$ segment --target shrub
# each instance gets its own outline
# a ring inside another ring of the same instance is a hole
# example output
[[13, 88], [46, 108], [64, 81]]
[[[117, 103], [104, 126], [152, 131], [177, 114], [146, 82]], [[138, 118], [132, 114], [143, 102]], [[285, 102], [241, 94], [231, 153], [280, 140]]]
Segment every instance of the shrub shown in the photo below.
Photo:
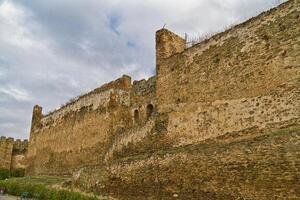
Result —
[[6, 192], [9, 194], [16, 196], [21, 196], [25, 194], [25, 192], [27, 197], [32, 198], [43, 200], [95, 200], [98, 198], [86, 196], [76, 192], [70, 192], [72, 191], [54, 189], [41, 184], [36, 184], [24, 183], [20, 182], [16, 179], [10, 179], [12, 180], [7, 179], [9, 180], [1, 180], [0, 183], [0, 187], [6, 188]]
[[18, 168], [20, 169], [16, 169], [12, 170], [10, 175], [12, 176], [10, 177], [24, 177], [25, 172], [24, 169]]
[[2, 180], [6, 179], [10, 177], [10, 171], [7, 169], [0, 169], [0, 180]]

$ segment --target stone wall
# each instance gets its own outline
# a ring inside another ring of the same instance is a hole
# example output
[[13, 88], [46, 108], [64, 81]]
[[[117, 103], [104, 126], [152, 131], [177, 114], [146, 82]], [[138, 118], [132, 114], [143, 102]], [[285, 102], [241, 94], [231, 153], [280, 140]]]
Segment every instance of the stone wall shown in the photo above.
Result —
[[11, 169], [25, 169], [27, 164], [26, 156], [28, 149], [28, 140], [24, 140], [24, 141], [18, 139], [14, 141], [12, 152]]
[[122, 78], [104, 85], [70, 103], [58, 110], [45, 116], [41, 116], [40, 126], [31, 131], [30, 146], [28, 154], [28, 160], [30, 164], [25, 172], [28, 174], [71, 174], [74, 169], [82, 167], [86, 165], [95, 165], [103, 163], [104, 153], [107, 147], [107, 143], [114, 134], [121, 131], [132, 124], [130, 110], [127, 108], [130, 106], [131, 78], [127, 76], [123, 76]]
[[0, 168], [9, 169], [10, 169], [11, 163], [12, 152], [13, 146], [13, 138], [6, 138], [2, 136], [0, 140]]
[[[131, 98], [132, 116], [134, 116], [136, 111], [137, 114], [138, 112], [138, 117], [135, 117], [138, 119], [133, 119], [134, 123], [139, 126], [143, 124], [148, 120], [150, 112], [154, 114], [156, 102], [155, 100], [156, 88], [156, 77], [154, 76], [155, 77], [151, 77], [147, 80], [144, 79], [139, 81], [134, 81], [132, 87]], [[153, 111], [149, 110], [149, 106], [153, 106]]]
[[[180, 52], [176, 51], [168, 57], [157, 58], [157, 88], [156, 95], [158, 112], [169, 114], [168, 133], [173, 139], [178, 141], [178, 145], [196, 142], [230, 132], [246, 129], [252, 126], [258, 126], [262, 128], [273, 121], [283, 121], [298, 117], [300, 110], [299, 89], [300, 67], [300, 47], [299, 38], [300, 26], [298, 26], [300, 10], [299, 1], [289, 1], [289, 2], [262, 14], [225, 32], [216, 35], [209, 39]], [[165, 31], [159, 31], [157, 35], [157, 55], [166, 50], [175, 40], [161, 40]], [[167, 31], [167, 35], [174, 34]]]
[[300, 130], [299, 121], [291, 121], [290, 124], [296, 123], [287, 127], [282, 124], [282, 128], [274, 130], [270, 128], [260, 131], [257, 129], [250, 129], [237, 133], [218, 137], [213, 140], [208, 140], [201, 143], [157, 151], [153, 153], [141, 154], [112, 163], [107, 170], [108, 175], [104, 176], [103, 170], [95, 171], [103, 175], [96, 184], [100, 191], [120, 196], [125, 199], [188, 199], [211, 200], [227, 200], [246, 199], [259, 200], [282, 199], [298, 199], [300, 195], [298, 185], [300, 172], [299, 167], [300, 163], [298, 158], [300, 150], [299, 139]]
[[262, 130], [269, 125], [274, 123], [287, 121], [299, 118], [300, 108], [300, 79], [296, 79], [287, 82], [281, 85], [277, 88], [263, 95], [250, 98], [246, 98], [227, 100], [217, 100], [209, 103], [180, 103], [169, 113], [168, 134], [177, 145], [181, 145], [190, 144], [229, 133], [235, 132], [254, 127], [258, 127]]
[[[220, 199], [255, 199], [259, 200], [278, 199], [298, 199], [300, 195], [297, 182], [299, 181], [299, 162], [300, 86], [300, 49], [299, 36], [300, 28], [297, 23], [300, 15], [300, 2], [293, 0], [282, 5], [199, 44], [185, 49], [185, 41], [175, 34], [165, 29], [158, 31], [156, 37], [157, 72], [156, 81], [156, 110], [154, 118], [143, 125], [117, 137], [112, 144], [107, 154], [107, 165], [83, 172], [79, 178], [87, 187], [128, 199]], [[96, 178], [90, 173], [101, 174], [101, 178]]]
[[150, 103], [155, 104], [154, 99], [155, 101], [156, 83], [156, 77], [154, 76], [152, 77], [151, 77], [147, 80], [143, 79], [139, 81], [134, 81], [132, 87], [132, 92], [131, 99], [132, 107], [136, 107]]
[[[155, 122], [154, 122], [153, 118], [151, 118], [142, 126], [137, 126], [132, 128], [126, 132], [119, 135], [116, 135], [109, 148], [106, 153], [105, 160], [108, 161], [122, 157], [125, 157], [124, 154], [129, 149], [135, 148], [137, 144], [143, 141], [148, 139], [148, 138], [152, 133]], [[142, 149], [134, 149], [133, 152], [139, 152], [137, 151]]]
[[[154, 77], [147, 80], [135, 81], [131, 86], [131, 78], [127, 76], [123, 77], [100, 87], [78, 98], [59, 109], [46, 115], [42, 115], [41, 107], [35, 106], [33, 110], [32, 127], [30, 137], [30, 142], [28, 156], [29, 165], [26, 171], [27, 175], [34, 174], [38, 174], [69, 175], [75, 170], [85, 166], [90, 166], [103, 165], [106, 153], [117, 136], [123, 135], [129, 131], [132, 127], [139, 127], [146, 123], [147, 119], [147, 107], [150, 103], [154, 108], [155, 82]], [[134, 111], [139, 111], [139, 122], [134, 122]]]
[[26, 166], [26, 154], [28, 146], [28, 141], [26, 140], [22, 141], [20, 140], [16, 140], [16, 141], [12, 138], [7, 138], [2, 136], [0, 139], [0, 168], [9, 169], [9, 170], [18, 169], [24, 169]]

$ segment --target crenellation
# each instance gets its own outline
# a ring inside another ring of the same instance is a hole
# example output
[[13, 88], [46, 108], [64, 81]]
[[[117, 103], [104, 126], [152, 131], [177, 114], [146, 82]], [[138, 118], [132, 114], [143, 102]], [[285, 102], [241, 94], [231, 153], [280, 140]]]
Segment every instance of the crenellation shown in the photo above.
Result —
[[0, 138], [0, 142], [2, 142], [6, 141], [6, 137], [5, 136], [1, 136]]
[[14, 143], [14, 138], [10, 137], [1, 136], [0, 141], [0, 142], [7, 143]]
[[133, 83], [132, 90], [133, 95], [137, 96], [138, 95], [145, 95], [147, 93], [155, 92], [155, 81], [156, 77], [154, 76], [152, 77], [151, 77], [147, 80], [143, 79], [138, 81], [134, 81]]
[[18, 139], [14, 142], [13, 147], [13, 153], [26, 153], [26, 152], [28, 148], [28, 140], [22, 140]]
[[[5, 169], [11, 170], [18, 169], [24, 169], [25, 167], [25, 157], [28, 147], [28, 140], [21, 140], [19, 139], [15, 140], [14, 138], [1, 136], [0, 141], [0, 169], [4, 168]], [[23, 160], [20, 162], [18, 161]]]

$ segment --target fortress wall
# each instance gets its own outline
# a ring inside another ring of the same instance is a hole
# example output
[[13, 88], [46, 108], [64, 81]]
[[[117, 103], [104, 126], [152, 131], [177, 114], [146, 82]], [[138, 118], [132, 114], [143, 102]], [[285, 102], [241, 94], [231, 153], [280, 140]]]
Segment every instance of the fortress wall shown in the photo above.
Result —
[[70, 174], [76, 168], [88, 165], [98, 165], [103, 163], [105, 151], [109, 142], [115, 133], [121, 132], [128, 127], [132, 125], [132, 120], [129, 109], [131, 88], [130, 77], [124, 76], [122, 78], [103, 86], [80, 98], [76, 101], [49, 115], [42, 117], [41, 122], [39, 127], [32, 131], [30, 142], [30, 149], [32, 150], [28, 159], [31, 164], [27, 169], [27, 174]]
[[[120, 132], [114, 136], [113, 140], [110, 141], [109, 147], [106, 153], [105, 158], [106, 161], [122, 157], [124, 152], [122, 151], [128, 151], [128, 149], [134, 148], [134, 145], [146, 139], [152, 132], [155, 122], [154, 118], [155, 116], [155, 108], [156, 104], [155, 100], [156, 82], [156, 77], [154, 76], [147, 80], [143, 79], [139, 81], [134, 81], [132, 85], [131, 94], [131, 114], [133, 125], [130, 129], [124, 130]], [[152, 114], [149, 111], [149, 105], [153, 106]], [[135, 118], [135, 112], [138, 112], [138, 119]]]
[[11, 162], [11, 169], [25, 169], [26, 167], [26, 155], [28, 148], [28, 140], [20, 141], [22, 140], [17, 139], [14, 143], [13, 148]]
[[11, 158], [11, 169], [25, 169], [26, 167], [27, 162], [26, 158], [26, 154], [13, 154]]
[[12, 169], [25, 168], [26, 162], [26, 154], [28, 145], [28, 141], [26, 140], [22, 141], [20, 140], [16, 140], [16, 141], [12, 138], [7, 138], [2, 136], [0, 139], [0, 168], [8, 169]]
[[136, 153], [138, 153], [141, 148], [139, 149], [135, 149], [136, 145], [143, 141], [148, 139], [148, 135], [149, 136], [154, 132], [152, 132], [155, 122], [152, 117], [142, 126], [136, 126], [124, 133], [119, 135], [116, 135], [114, 139], [110, 145], [108, 151], [107, 151], [105, 156], [105, 160], [108, 161], [119, 158], [129, 156], [125, 154], [129, 152], [129, 151]]
[[116, 195], [122, 195], [127, 197], [123, 199], [174, 199], [175, 195], [180, 199], [207, 199], [222, 200], [226, 199], [230, 200], [241, 199], [266, 200], [273, 199], [298, 199], [299, 195], [298, 185], [299, 165], [299, 153], [300, 149], [299, 140], [300, 128], [298, 119], [298, 125], [291, 126], [276, 130], [268, 129], [258, 133], [254, 130], [255, 134], [250, 130], [236, 134], [228, 134], [216, 139], [218, 141], [207, 141], [198, 144], [175, 148], [172, 150], [163, 150], [149, 154], [143, 155], [139, 154], [112, 164], [109, 167], [109, 175], [106, 181], [103, 177], [98, 179], [100, 182], [101, 188]]
[[[135, 155], [151, 154], [153, 152], [165, 150], [174, 147], [195, 144], [208, 139], [232, 133], [237, 134], [243, 130], [260, 129], [267, 129], [272, 128], [277, 129], [294, 124], [296, 120], [300, 120], [299, 114], [300, 112], [300, 78], [289, 82], [282, 85], [275, 90], [265, 95], [252, 98], [246, 98], [230, 100], [220, 100], [210, 103], [198, 103], [180, 104], [176, 107], [168, 115], [168, 123], [165, 125], [164, 120], [160, 120], [157, 113], [153, 120], [149, 120], [145, 125], [136, 127], [125, 133], [115, 138], [106, 155], [106, 160], [110, 161], [128, 157]], [[166, 131], [162, 130], [164, 126], [168, 127]]]
[[[198, 137], [197, 141], [236, 130], [241, 130], [253, 125], [262, 128], [273, 121], [287, 120], [292, 118], [299, 117], [299, 91], [294, 88], [299, 88], [300, 66], [300, 26], [298, 26], [300, 11], [300, 5], [299, 1], [292, 0], [274, 9], [220, 34], [214, 36], [210, 39], [192, 47], [175, 53], [166, 58], [157, 58], [157, 89], [156, 93], [158, 112], [169, 114], [168, 133], [171, 137], [179, 135], [180, 144], [185, 143]], [[169, 51], [169, 47], [175, 40], [165, 41], [159, 44], [161, 40], [157, 38], [157, 51]], [[286, 92], [279, 97], [275, 93], [285, 86]], [[156, 37], [162, 37], [164, 31], [158, 31]], [[176, 40], [174, 46], [179, 46]], [[268, 105], [263, 101], [269, 101]]]
[[289, 123], [294, 119], [300, 118], [300, 79], [281, 85], [278, 89], [264, 95], [250, 98], [245, 98], [229, 100], [218, 100], [208, 103], [183, 103], [175, 107], [173, 111], [169, 113], [168, 134], [177, 145], [183, 145], [195, 143], [203, 140], [233, 132], [237, 132], [246, 129], [257, 127], [261, 129], [272, 126], [275, 123], [283, 122]]
[[[300, 27], [296, 24], [300, 14], [300, 2], [291, 0], [281, 6], [185, 50], [185, 40], [165, 29], [158, 31], [156, 36], [157, 76], [147, 80], [135, 81], [132, 86], [128, 77], [121, 78], [89, 93], [49, 115], [43, 116], [40, 107], [34, 107], [29, 149], [27, 174], [68, 175], [75, 171], [74, 184], [104, 194], [124, 195], [124, 199], [200, 199], [252, 199], [267, 200], [271, 197], [276, 199], [295, 198], [299, 196], [298, 185], [299, 161], [300, 83], [299, 59], [300, 41]], [[148, 104], [155, 106], [151, 116], [147, 116]], [[139, 112], [139, 120], [136, 120], [135, 111]]]
[[66, 115], [71, 112], [76, 112], [85, 107], [91, 107], [91, 109], [95, 110], [101, 107], [107, 108], [111, 98], [111, 94], [120, 95], [116, 99], [118, 104], [122, 105], [129, 106], [130, 102], [129, 99], [130, 97], [127, 93], [131, 86], [131, 77], [124, 75], [124, 76], [116, 80], [103, 85], [103, 86], [99, 87], [88, 93], [81, 96], [76, 100], [72, 102], [53, 112], [44, 116], [41, 121], [42, 123], [42, 127], [46, 127], [54, 122], [58, 119], [62, 118]]
[[28, 173], [39, 174], [52, 174], [54, 175], [69, 174], [75, 169], [85, 166], [92, 165], [98, 165], [103, 164], [104, 156], [109, 142], [114, 133], [114, 130], [121, 130], [130, 124], [130, 119], [125, 118], [130, 115], [129, 114], [128, 110], [123, 108], [116, 108], [108, 114], [100, 113], [96, 111], [90, 111], [84, 114], [71, 116], [67, 119], [61, 120], [60, 123], [50, 129], [42, 130], [36, 138], [36, 154], [33, 159], [34, 161], [29, 163], [35, 164], [31, 169], [34, 169], [33, 173], [30, 169]]
[[151, 77], [147, 80], [144, 79], [139, 81], [134, 81], [132, 87], [132, 92], [131, 99], [132, 107], [137, 107], [141, 105], [149, 103], [154, 102], [155, 98], [156, 84], [156, 77], [154, 76], [152, 77]]
[[6, 169], [10, 169], [11, 164], [11, 160], [13, 148], [13, 144], [14, 142], [13, 138], [8, 138], [1, 136], [0, 141], [0, 168]]
[[134, 112], [137, 110], [139, 113], [139, 123], [135, 123], [138, 125], [145, 124], [148, 119], [147, 112], [147, 106], [151, 104], [152, 105], [154, 110], [152, 111], [154, 112], [156, 105], [155, 97], [156, 93], [156, 77], [154, 76], [152, 77], [151, 77], [147, 80], [144, 79], [139, 81], [134, 81], [132, 86], [131, 97], [132, 116], [134, 116]]

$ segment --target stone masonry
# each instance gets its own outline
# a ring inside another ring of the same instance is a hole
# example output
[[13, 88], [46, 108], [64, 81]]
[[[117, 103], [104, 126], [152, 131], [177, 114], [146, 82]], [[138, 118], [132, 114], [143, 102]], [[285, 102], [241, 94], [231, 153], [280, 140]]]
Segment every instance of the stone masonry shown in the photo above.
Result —
[[25, 169], [26, 163], [26, 154], [28, 146], [28, 141], [26, 140], [22, 141], [20, 140], [15, 140], [12, 138], [7, 138], [2, 136], [0, 139], [0, 169], [6, 169], [10, 170], [19, 169]]

